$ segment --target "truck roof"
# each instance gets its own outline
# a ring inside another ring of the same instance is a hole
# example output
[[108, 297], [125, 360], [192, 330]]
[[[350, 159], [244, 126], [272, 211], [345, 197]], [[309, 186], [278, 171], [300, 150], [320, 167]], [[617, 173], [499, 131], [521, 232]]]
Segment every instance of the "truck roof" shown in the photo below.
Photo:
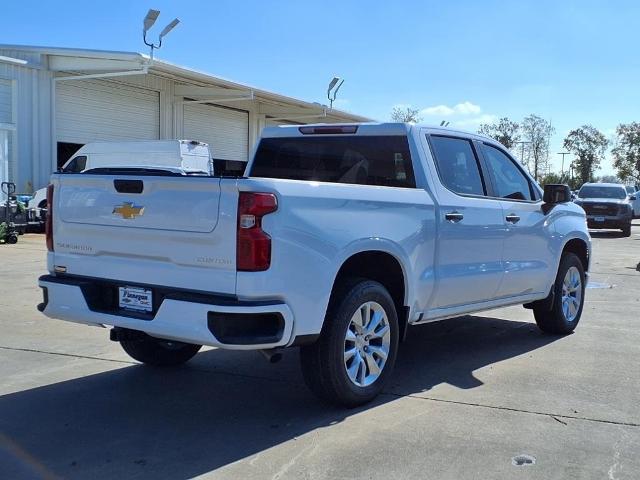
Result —
[[[480, 139], [494, 143], [497, 143], [494, 139], [475, 133], [467, 131], [446, 127], [423, 124], [414, 124], [398, 122], [372, 122], [368, 123], [334, 123], [328, 124], [324, 123], [293, 125], [283, 125], [265, 128], [262, 133], [262, 138], [287, 137], [295, 137], [313, 134], [342, 135], [349, 134], [361, 136], [398, 135], [407, 135], [413, 128], [424, 128], [433, 133], [445, 134], [451, 134]], [[313, 132], [314, 128], [318, 131]]]

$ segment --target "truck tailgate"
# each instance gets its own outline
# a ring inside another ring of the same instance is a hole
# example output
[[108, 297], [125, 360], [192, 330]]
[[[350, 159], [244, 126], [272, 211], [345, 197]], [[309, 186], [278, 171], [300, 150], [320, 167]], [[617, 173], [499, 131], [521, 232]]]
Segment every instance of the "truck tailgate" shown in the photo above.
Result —
[[53, 230], [54, 248], [53, 261], [56, 266], [66, 268], [67, 274], [114, 279], [126, 282], [187, 288], [234, 295], [236, 286], [236, 217], [238, 194], [236, 180], [209, 177], [165, 176], [136, 176], [81, 174], [54, 174], [54, 199]]

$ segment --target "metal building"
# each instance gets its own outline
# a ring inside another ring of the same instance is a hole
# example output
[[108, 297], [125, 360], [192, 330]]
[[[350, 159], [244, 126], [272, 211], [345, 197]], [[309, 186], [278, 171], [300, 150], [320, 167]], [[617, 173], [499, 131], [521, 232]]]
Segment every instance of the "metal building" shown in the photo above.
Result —
[[0, 45], [0, 179], [15, 181], [19, 192], [29, 193], [46, 185], [51, 172], [64, 163], [79, 148], [86, 143], [99, 140], [114, 141], [120, 140], [186, 138], [209, 143], [216, 160], [246, 161], [264, 126], [286, 123], [345, 122], [370, 121], [367, 118], [244, 85], [155, 59], [139, 53], [9, 45]]

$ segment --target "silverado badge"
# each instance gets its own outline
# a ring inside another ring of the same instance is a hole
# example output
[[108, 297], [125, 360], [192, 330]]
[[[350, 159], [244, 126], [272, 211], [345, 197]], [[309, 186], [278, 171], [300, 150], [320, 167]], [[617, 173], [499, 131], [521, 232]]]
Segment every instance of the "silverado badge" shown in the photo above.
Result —
[[115, 206], [112, 213], [115, 215], [121, 215], [123, 219], [132, 219], [137, 216], [142, 216], [144, 213], [144, 207], [138, 206], [134, 206], [133, 202], [125, 202], [119, 206]]

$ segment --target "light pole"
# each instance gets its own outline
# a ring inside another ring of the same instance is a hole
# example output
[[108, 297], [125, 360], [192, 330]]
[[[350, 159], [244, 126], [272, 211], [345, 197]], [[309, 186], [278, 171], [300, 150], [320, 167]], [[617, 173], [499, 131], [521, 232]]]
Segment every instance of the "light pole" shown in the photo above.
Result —
[[332, 110], [333, 104], [337, 96], [339, 90], [344, 82], [344, 80], [339, 77], [334, 77], [331, 81], [328, 86], [327, 93], [327, 97], [330, 103], [330, 110]]
[[568, 152], [559, 152], [556, 154], [561, 155], [562, 155], [561, 172], [561, 178], [563, 177], [564, 173], [564, 162], [565, 156], [571, 154]]
[[520, 144], [521, 146], [521, 162], [524, 166], [524, 148], [525, 144], [530, 144], [533, 142], [527, 141], [517, 141], [513, 143], [516, 145]]

